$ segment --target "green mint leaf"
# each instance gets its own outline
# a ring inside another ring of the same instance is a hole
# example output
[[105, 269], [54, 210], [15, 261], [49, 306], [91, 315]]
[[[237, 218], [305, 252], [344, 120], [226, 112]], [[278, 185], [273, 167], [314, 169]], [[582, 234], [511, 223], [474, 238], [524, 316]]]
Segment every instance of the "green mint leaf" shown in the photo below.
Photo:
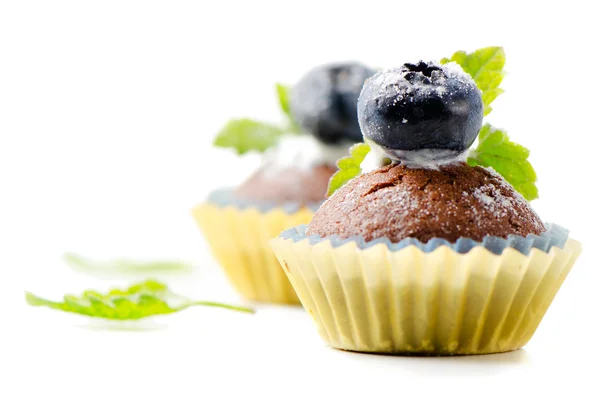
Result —
[[218, 147], [229, 148], [234, 148], [240, 155], [252, 150], [262, 152], [275, 145], [285, 132], [279, 127], [266, 123], [244, 118], [245, 119], [235, 119], [230, 121], [223, 127], [214, 140], [214, 145]]
[[293, 117], [291, 116], [290, 101], [291, 87], [278, 83], [276, 85], [276, 91], [280, 106], [281, 109], [287, 117], [291, 119]]
[[242, 312], [253, 313], [253, 309], [206, 301], [192, 301], [170, 291], [165, 284], [152, 280], [133, 285], [126, 289], [112, 289], [107, 294], [102, 294], [95, 291], [85, 291], [81, 296], [65, 295], [62, 302], [55, 302], [37, 296], [29, 292], [25, 294], [27, 303], [33, 306], [47, 307], [53, 309], [87, 316], [112, 320], [136, 320], [156, 315], [170, 314], [198, 305], [224, 308]]
[[300, 128], [295, 121], [291, 112], [290, 101], [291, 89], [293, 89], [289, 86], [278, 83], [276, 85], [276, 91], [281, 110], [285, 114], [288, 121], [288, 125], [284, 132], [294, 134], [298, 134], [302, 133]]
[[124, 275], [155, 274], [170, 274], [191, 273], [193, 270], [193, 265], [187, 262], [166, 260], [162, 261], [138, 261], [127, 259], [117, 259], [106, 261], [96, 261], [74, 253], [67, 253], [62, 257], [69, 267], [79, 272], [97, 276]]
[[535, 172], [531, 164], [528, 160], [529, 154], [529, 150], [518, 144], [510, 141], [506, 132], [494, 128], [488, 124], [485, 124], [480, 131], [478, 145], [476, 149], [470, 150], [467, 162], [472, 166], [480, 165], [484, 167], [491, 167], [502, 176], [520, 193], [528, 200], [531, 201], [538, 198], [538, 190], [535, 184], [537, 177]]
[[505, 62], [505, 54], [502, 47], [486, 47], [468, 54], [463, 51], [456, 52], [450, 59], [446, 58], [442, 59], [442, 64], [452, 61], [458, 63], [463, 69], [467, 73], [472, 77], [481, 91], [484, 105], [484, 115], [489, 114], [492, 109], [490, 105], [500, 94], [504, 92], [499, 86], [503, 79], [505, 74], [503, 70]]
[[349, 151], [350, 156], [344, 157], [338, 160], [337, 163], [338, 171], [330, 178], [328, 187], [327, 196], [331, 196], [334, 192], [344, 185], [350, 180], [360, 174], [361, 170], [361, 164], [371, 149], [369, 145], [365, 143], [359, 143], [352, 146]]

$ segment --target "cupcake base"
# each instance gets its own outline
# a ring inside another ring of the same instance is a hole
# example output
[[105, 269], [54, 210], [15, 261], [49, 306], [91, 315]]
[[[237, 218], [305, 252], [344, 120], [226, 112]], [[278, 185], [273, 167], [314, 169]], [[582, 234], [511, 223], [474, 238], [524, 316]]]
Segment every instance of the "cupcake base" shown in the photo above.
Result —
[[519, 349], [529, 341], [580, 252], [581, 245], [570, 238], [561, 249], [554, 245], [546, 252], [533, 247], [526, 255], [509, 246], [497, 255], [482, 246], [475, 246], [466, 253], [459, 253], [448, 246], [443, 245], [430, 252], [425, 252], [416, 246], [410, 245], [395, 251], [383, 242], [363, 248], [355, 240], [339, 245], [329, 240], [313, 241], [280, 237], [270, 241], [273, 249], [296, 291], [306, 311], [312, 316], [323, 339], [333, 347], [344, 350], [375, 353], [416, 355], [466, 355], [500, 353]]
[[214, 256], [221, 266], [235, 289], [246, 299], [263, 302], [283, 304], [300, 304], [296, 294], [268, 244], [270, 239], [278, 235], [282, 230], [301, 223], [309, 222], [314, 214], [313, 209], [301, 208], [291, 213], [279, 208], [273, 208], [265, 212], [253, 207], [241, 208], [230, 206], [225, 207], [209, 202], [193, 208], [193, 215], [206, 238]]

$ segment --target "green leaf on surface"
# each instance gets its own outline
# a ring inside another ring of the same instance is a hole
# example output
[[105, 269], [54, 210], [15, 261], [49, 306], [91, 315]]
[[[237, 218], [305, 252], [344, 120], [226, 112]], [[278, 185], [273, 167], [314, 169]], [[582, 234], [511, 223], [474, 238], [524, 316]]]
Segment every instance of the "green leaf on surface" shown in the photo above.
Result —
[[57, 302], [48, 300], [37, 296], [29, 292], [25, 293], [27, 304], [34, 306], [47, 307], [53, 309], [87, 316], [112, 320], [136, 320], [152, 316], [168, 314], [181, 311], [193, 306], [208, 306], [224, 308], [242, 312], [253, 313], [253, 309], [207, 301], [193, 301], [170, 291], [166, 285], [154, 280], [147, 281], [133, 285], [125, 289], [113, 289], [104, 294], [89, 290], [79, 296], [65, 295], [63, 301]]
[[128, 275], [151, 274], [169, 274], [192, 273], [194, 266], [190, 263], [180, 261], [170, 260], [137, 261], [129, 259], [118, 259], [103, 261], [93, 260], [74, 253], [67, 253], [62, 257], [69, 267], [79, 272], [94, 275]]
[[285, 131], [279, 127], [266, 123], [245, 118], [230, 120], [221, 130], [216, 137], [213, 144], [218, 147], [229, 148], [234, 148], [239, 155], [251, 151], [263, 152], [276, 144]]
[[503, 69], [505, 64], [505, 53], [502, 47], [493, 46], [479, 49], [473, 52], [468, 54], [464, 51], [459, 51], [453, 54], [450, 59], [446, 58], [442, 59], [441, 63], [455, 62], [461, 66], [465, 72], [471, 76], [481, 91], [484, 105], [484, 115], [489, 114], [492, 109], [490, 105], [500, 94], [504, 92], [499, 86], [503, 79], [505, 74]]
[[535, 183], [537, 179], [536, 173], [528, 159], [530, 153], [528, 149], [516, 143], [510, 141], [506, 132], [494, 128], [488, 124], [485, 124], [480, 131], [478, 146], [469, 152], [468, 163], [473, 166], [491, 167], [497, 172], [520, 193], [528, 200], [531, 201], [538, 198], [538, 190]]
[[344, 185], [350, 180], [359, 175], [361, 171], [361, 164], [371, 149], [369, 145], [365, 143], [359, 143], [352, 146], [349, 151], [350, 156], [344, 157], [337, 161], [338, 171], [330, 178], [328, 187], [327, 196], [331, 196], [334, 192]]

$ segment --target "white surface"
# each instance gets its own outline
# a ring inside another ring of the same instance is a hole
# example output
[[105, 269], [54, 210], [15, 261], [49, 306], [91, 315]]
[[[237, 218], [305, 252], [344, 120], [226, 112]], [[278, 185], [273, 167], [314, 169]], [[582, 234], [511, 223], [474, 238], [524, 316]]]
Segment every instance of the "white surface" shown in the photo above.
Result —
[[[590, 286], [580, 279], [586, 262], [582, 261], [567, 281], [530, 344], [520, 351], [504, 354], [474, 357], [436, 358], [380, 356], [337, 351], [326, 346], [319, 337], [309, 316], [300, 308], [256, 306], [257, 314], [251, 315], [200, 307], [134, 326], [130, 324], [108, 326], [103, 322], [90, 322], [86, 319], [41, 309], [28, 309], [19, 314], [19, 328], [15, 335], [20, 353], [9, 362], [17, 377], [7, 377], [9, 384], [16, 379], [23, 395], [34, 395], [45, 389], [55, 389], [66, 395], [77, 394], [95, 395], [140, 393], [185, 395], [245, 393], [250, 394], [322, 394], [319, 390], [366, 394], [383, 391], [462, 394], [480, 394], [484, 388], [486, 394], [537, 394], [558, 390], [562, 392], [588, 388], [587, 392], [572, 394], [595, 395], [597, 390], [597, 347], [593, 341], [597, 337], [592, 318], [597, 309], [590, 306]], [[221, 275], [208, 270], [195, 275], [192, 279], [168, 282], [175, 290], [197, 298], [209, 297], [224, 301], [237, 301]], [[96, 282], [55, 269], [52, 276], [61, 279], [60, 290], [77, 290], [84, 284], [100, 288], [124, 282]], [[34, 289], [59, 298], [58, 287], [37, 285]], [[214, 267], [212, 262], [203, 260], [203, 266]]]
[[[231, 390], [246, 394], [319, 394], [322, 388], [344, 393], [405, 392], [465, 394], [522, 394], [534, 388], [598, 395], [596, 376], [598, 291], [597, 227], [598, 91], [597, 15], [586, 1], [495, 3], [486, 9], [482, 2], [364, 2], [352, 8], [345, 3], [244, 2], [209, 4], [196, 1], [56, 1], [2, 1], [0, 7], [0, 244], [2, 315], [0, 319], [0, 395], [40, 394], [85, 395], [130, 394], [216, 395]], [[323, 346], [307, 315], [300, 310], [259, 306], [256, 316], [199, 308], [155, 320], [160, 325], [152, 331], [109, 331], [82, 318], [25, 306], [23, 289], [51, 298], [93, 287], [103, 290], [127, 280], [100, 281], [70, 272], [58, 259], [65, 250], [96, 257], [179, 258], [196, 260], [201, 268], [193, 278], [169, 281], [174, 289], [198, 298], [237, 301], [209, 255], [188, 210], [214, 187], [238, 182], [259, 162], [257, 157], [238, 158], [209, 148], [213, 133], [231, 116], [249, 116], [275, 121], [279, 119], [272, 85], [276, 81], [292, 83], [314, 63], [353, 58], [382, 67], [423, 58], [439, 58], [459, 49], [471, 50], [485, 45], [504, 45], [508, 56], [505, 93], [496, 102], [489, 122], [510, 132], [512, 138], [530, 148], [538, 175], [541, 198], [533, 205], [544, 219], [567, 226], [584, 245], [584, 251], [529, 346], [512, 354], [475, 358], [434, 359], [385, 357], [338, 352]]]

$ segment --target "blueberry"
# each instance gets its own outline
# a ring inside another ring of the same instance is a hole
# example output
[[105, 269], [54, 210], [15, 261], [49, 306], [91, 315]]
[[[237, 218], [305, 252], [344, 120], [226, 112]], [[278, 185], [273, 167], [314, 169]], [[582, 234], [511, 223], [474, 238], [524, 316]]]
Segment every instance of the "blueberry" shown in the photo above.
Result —
[[342, 141], [362, 141], [362, 136], [358, 122], [357, 109], [357, 101], [365, 80], [376, 72], [358, 63], [336, 63], [319, 66], [309, 71], [292, 89], [291, 102], [291, 108], [293, 116], [303, 129], [326, 143], [336, 143]]
[[482, 125], [483, 107], [481, 92], [472, 79], [456, 64], [441, 65], [437, 63], [421, 61], [415, 64], [407, 63], [400, 67], [380, 71], [365, 83], [358, 102], [358, 116], [362, 132], [365, 138], [381, 147], [387, 154], [399, 161], [448, 159], [454, 157], [467, 150], [475, 140]]

